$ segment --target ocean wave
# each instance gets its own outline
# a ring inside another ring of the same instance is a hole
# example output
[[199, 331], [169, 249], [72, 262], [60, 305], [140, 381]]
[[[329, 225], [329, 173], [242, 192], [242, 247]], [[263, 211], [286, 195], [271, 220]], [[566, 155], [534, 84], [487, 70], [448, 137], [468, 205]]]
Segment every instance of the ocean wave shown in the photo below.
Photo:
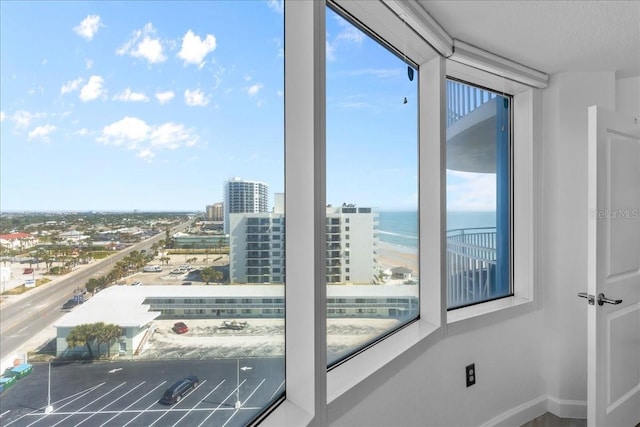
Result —
[[391, 232], [386, 231], [378, 230], [378, 233], [381, 234], [397, 237], [405, 238], [407, 239], [418, 240], [418, 236]]

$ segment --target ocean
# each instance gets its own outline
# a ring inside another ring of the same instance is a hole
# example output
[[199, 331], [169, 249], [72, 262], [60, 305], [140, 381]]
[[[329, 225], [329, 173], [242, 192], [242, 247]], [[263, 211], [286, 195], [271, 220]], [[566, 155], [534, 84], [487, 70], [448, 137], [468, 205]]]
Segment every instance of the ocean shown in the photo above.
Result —
[[[413, 252], [417, 251], [418, 241], [418, 223], [416, 211], [379, 211], [378, 220], [379, 224], [378, 229], [378, 233], [380, 242], [391, 246], [395, 249], [407, 252]], [[487, 227], [495, 227], [495, 212], [483, 211], [453, 211], [447, 213], [447, 229], [450, 230], [464, 228]]]

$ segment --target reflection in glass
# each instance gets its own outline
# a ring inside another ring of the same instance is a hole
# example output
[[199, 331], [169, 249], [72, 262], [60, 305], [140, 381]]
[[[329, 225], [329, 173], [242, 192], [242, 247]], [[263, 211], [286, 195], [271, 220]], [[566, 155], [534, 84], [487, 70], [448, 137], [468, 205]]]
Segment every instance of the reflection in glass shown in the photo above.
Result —
[[447, 303], [449, 309], [460, 307], [509, 295], [511, 291], [510, 270], [510, 205], [511, 201], [510, 176], [510, 98], [490, 91], [452, 80], [447, 80], [447, 141], [446, 145], [447, 187], [446, 197], [447, 201]]

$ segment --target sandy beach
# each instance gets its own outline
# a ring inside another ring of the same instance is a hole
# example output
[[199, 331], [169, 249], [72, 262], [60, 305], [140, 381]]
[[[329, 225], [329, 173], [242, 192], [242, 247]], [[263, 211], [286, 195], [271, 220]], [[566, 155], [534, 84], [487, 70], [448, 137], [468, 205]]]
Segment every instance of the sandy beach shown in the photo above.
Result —
[[390, 245], [380, 243], [378, 247], [379, 259], [379, 263], [383, 268], [406, 267], [412, 270], [417, 277], [418, 275], [418, 256], [417, 252], [411, 253], [408, 250], [404, 251]]

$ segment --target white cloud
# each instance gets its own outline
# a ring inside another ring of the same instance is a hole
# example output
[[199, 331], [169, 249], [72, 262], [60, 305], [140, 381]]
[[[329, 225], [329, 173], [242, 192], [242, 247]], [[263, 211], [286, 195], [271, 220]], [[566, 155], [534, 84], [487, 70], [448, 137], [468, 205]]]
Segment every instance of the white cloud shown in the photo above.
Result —
[[193, 146], [197, 142], [197, 138], [195, 138], [185, 129], [183, 125], [170, 122], [158, 126], [151, 134], [150, 141], [152, 147], [159, 147], [171, 149], [176, 149], [183, 145], [188, 146]]
[[85, 59], [86, 70], [87, 69], [91, 69], [92, 65], [93, 65], [94, 61], [90, 59]]
[[172, 91], [166, 91], [162, 92], [157, 92], [155, 95], [156, 98], [161, 105], [165, 104], [170, 101], [175, 97], [175, 93]]
[[343, 40], [357, 44], [361, 44], [364, 39], [364, 34], [359, 30], [351, 24], [346, 22], [347, 21], [341, 20], [345, 23], [343, 26], [342, 32], [337, 35], [336, 40]]
[[181, 49], [177, 56], [182, 59], [187, 64], [194, 64], [202, 66], [206, 55], [216, 49], [216, 37], [208, 33], [204, 39], [202, 39], [197, 35], [196, 35], [189, 29], [183, 37]]
[[102, 77], [97, 75], [92, 75], [89, 79], [88, 83], [82, 87], [79, 98], [84, 102], [91, 101], [96, 99], [101, 96], [106, 94], [107, 92], [103, 85], [104, 81]]
[[83, 128], [73, 133], [76, 135], [81, 136], [86, 136], [90, 134], [89, 130], [85, 128]]
[[328, 33], [326, 36], [326, 60], [331, 62], [336, 60], [336, 52], [338, 48], [350, 44], [354, 44], [361, 45], [364, 39], [365, 35], [358, 29], [341, 17], [336, 15], [336, 20], [340, 28], [340, 33], [336, 36], [332, 38]]
[[77, 90], [84, 81], [85, 80], [81, 77], [78, 78], [74, 80], [70, 81], [69, 81], [61, 87], [60, 94], [64, 94]]
[[253, 96], [257, 95], [259, 91], [263, 88], [263, 84], [259, 83], [257, 83], [247, 88], [246, 89], [247, 92], [249, 96]]
[[148, 139], [151, 129], [143, 120], [137, 118], [126, 116], [121, 120], [103, 128], [102, 135], [97, 138], [98, 141], [108, 145], [121, 145], [126, 144], [135, 146], [138, 142], [142, 142]]
[[8, 117], [7, 118], [14, 122], [15, 130], [23, 129], [28, 128], [32, 120], [42, 116], [42, 114], [33, 114], [24, 110], [20, 110], [15, 112], [12, 116]]
[[45, 141], [49, 141], [49, 134], [56, 130], [56, 126], [52, 125], [42, 125], [44, 126], [39, 126], [35, 128], [35, 129], [28, 133], [28, 137], [31, 141], [31, 139], [39, 138]]
[[163, 47], [160, 39], [156, 37], [156, 31], [152, 24], [148, 22], [143, 29], [135, 31], [131, 39], [126, 42], [122, 47], [116, 50], [117, 55], [123, 55], [127, 54], [133, 57], [143, 58], [152, 63], [159, 63], [164, 61], [167, 59], [163, 52]]
[[6, 116], [6, 115], [3, 111], [1, 112], [0, 113], [0, 122], [4, 121]]
[[106, 145], [122, 146], [125, 148], [136, 151], [138, 157], [149, 160], [155, 156], [158, 151], [167, 149], [174, 150], [183, 147], [190, 147], [197, 144], [199, 138], [191, 130], [187, 129], [181, 124], [169, 122], [155, 126], [150, 125], [138, 118], [127, 116], [120, 120], [104, 127], [102, 132], [97, 141]]
[[496, 175], [488, 173], [475, 173], [447, 170], [447, 209], [454, 211], [475, 211], [496, 210]]
[[147, 149], [141, 149], [138, 153], [137, 157], [148, 160], [151, 160], [155, 155], [151, 150]]
[[125, 102], [146, 102], [150, 100], [144, 93], [140, 92], [133, 92], [130, 88], [126, 88], [124, 91], [118, 94], [114, 95], [113, 99]]
[[283, 0], [268, 0], [267, 4], [269, 8], [273, 10], [277, 13], [282, 14], [284, 13], [284, 4]]
[[97, 15], [88, 15], [79, 25], [73, 28], [76, 33], [87, 40], [91, 40], [97, 32], [101, 24], [101, 18]]
[[335, 53], [335, 49], [334, 45], [329, 42], [329, 40], [326, 40], [325, 47], [326, 56], [326, 60], [331, 62], [335, 61], [336, 58]]
[[209, 98], [205, 96], [203, 92], [198, 89], [192, 91], [187, 89], [184, 94], [185, 103], [189, 106], [205, 106], [209, 104]]

